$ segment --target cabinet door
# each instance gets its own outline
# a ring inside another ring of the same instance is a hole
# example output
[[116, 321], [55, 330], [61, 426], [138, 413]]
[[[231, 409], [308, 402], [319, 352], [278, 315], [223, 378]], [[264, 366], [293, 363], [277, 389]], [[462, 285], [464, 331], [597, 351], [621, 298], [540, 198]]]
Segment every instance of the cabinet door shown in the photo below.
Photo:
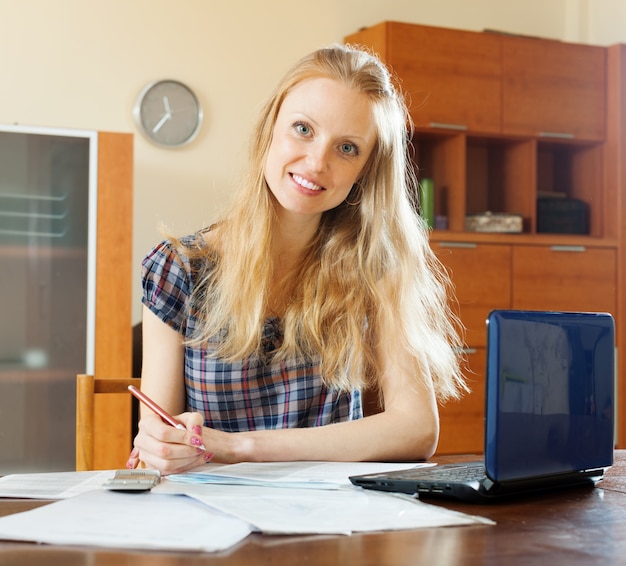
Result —
[[486, 321], [489, 311], [498, 308], [510, 308], [511, 300], [511, 247], [508, 245], [450, 242], [441, 241], [432, 243], [436, 255], [446, 268], [454, 284], [456, 299], [452, 304], [453, 309], [465, 327], [465, 342], [472, 347], [480, 347], [486, 345]]
[[514, 246], [513, 259], [513, 309], [607, 312], [616, 313], [616, 251], [611, 248], [586, 248], [582, 246]]
[[366, 45], [375, 49], [400, 79], [400, 88], [408, 95], [413, 119], [418, 127], [439, 127], [480, 132], [501, 132], [500, 36], [488, 34], [394, 22], [386, 22], [346, 37], [346, 42]]
[[484, 449], [484, 439], [485, 371], [486, 357], [484, 348], [468, 350], [466, 357], [467, 364], [465, 374], [471, 392], [465, 395], [459, 400], [450, 401], [439, 408], [440, 420], [440, 436], [436, 454], [453, 454], [482, 453]]
[[527, 38], [502, 37], [503, 115], [503, 131], [508, 134], [515, 134], [551, 137], [573, 137], [588, 140], [603, 140], [605, 135], [605, 118], [606, 50], [601, 47]]

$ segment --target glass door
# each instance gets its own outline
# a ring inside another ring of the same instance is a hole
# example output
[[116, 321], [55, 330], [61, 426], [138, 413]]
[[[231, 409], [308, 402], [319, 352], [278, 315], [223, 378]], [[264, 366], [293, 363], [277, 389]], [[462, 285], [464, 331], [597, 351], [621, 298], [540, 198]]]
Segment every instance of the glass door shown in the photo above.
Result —
[[93, 371], [94, 281], [92, 249], [95, 239], [96, 165], [96, 133], [0, 126], [0, 474], [19, 472], [73, 470], [75, 462], [75, 373]]

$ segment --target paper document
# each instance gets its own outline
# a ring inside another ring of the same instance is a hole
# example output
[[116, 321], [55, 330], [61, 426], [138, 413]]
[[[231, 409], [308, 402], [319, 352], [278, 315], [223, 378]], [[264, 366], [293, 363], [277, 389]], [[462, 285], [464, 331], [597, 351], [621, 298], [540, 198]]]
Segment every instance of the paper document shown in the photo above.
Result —
[[[349, 534], [359, 532], [486, 524], [494, 524], [490, 520], [451, 511], [441, 507], [427, 504], [407, 495], [371, 491], [353, 486], [347, 478], [351, 475], [414, 467], [415, 464], [313, 462], [206, 465], [195, 472], [209, 476], [219, 473], [219, 484], [192, 477], [191, 481], [178, 481], [167, 475], [151, 492], [129, 494], [104, 490], [101, 485], [116, 471], [12, 475], [0, 480], [0, 494], [10, 497], [36, 497], [61, 500], [26, 512], [0, 518], [0, 539], [71, 545], [87, 545], [117, 548], [218, 551], [229, 548], [255, 530], [268, 534]], [[258, 485], [233, 485], [233, 480], [240, 480]]]
[[246, 522], [220, 512], [188, 497], [172, 495], [159, 495], [148, 492], [132, 494], [97, 490], [18, 514], [0, 517], [0, 539], [4, 539], [68, 545], [87, 545], [112, 548], [210, 551], [224, 550], [242, 540], [251, 532], [251, 528]]
[[53, 500], [69, 498], [101, 487], [104, 482], [113, 477], [115, 471], [81, 472], [36, 473], [18, 474], [11, 474], [0, 478], [0, 497], [20, 498], [49, 499]]
[[289, 488], [203, 484], [184, 484], [166, 481], [155, 488], [158, 493], [182, 492], [214, 509], [219, 510], [230, 516], [239, 518], [265, 534], [351, 534], [355, 532], [364, 532], [478, 524], [494, 524], [490, 520], [451, 511], [441, 507], [427, 504], [407, 495], [378, 492], [354, 487], [332, 490], [318, 490]]
[[395, 463], [373, 462], [307, 462], [271, 462], [253, 463], [247, 462], [229, 465], [208, 464], [191, 472], [167, 476], [169, 481], [189, 483], [224, 484], [276, 487], [285, 487], [303, 489], [337, 489], [350, 486], [349, 476], [435, 465], [430, 463]]

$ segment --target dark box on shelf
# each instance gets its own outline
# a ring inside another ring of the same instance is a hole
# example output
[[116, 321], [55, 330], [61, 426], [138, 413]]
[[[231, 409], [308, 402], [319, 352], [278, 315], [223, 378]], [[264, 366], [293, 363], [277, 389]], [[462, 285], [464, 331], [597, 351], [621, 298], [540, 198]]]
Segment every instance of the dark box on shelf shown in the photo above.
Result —
[[537, 232], [548, 233], [579, 234], [589, 234], [589, 211], [587, 203], [577, 199], [562, 197], [539, 197], [537, 200]]

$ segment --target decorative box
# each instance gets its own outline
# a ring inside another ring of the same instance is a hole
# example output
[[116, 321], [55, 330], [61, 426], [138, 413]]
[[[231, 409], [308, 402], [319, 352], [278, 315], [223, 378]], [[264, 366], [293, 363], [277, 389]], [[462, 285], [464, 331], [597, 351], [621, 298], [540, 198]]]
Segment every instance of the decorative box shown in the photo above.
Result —
[[523, 220], [522, 216], [518, 214], [498, 213], [493, 213], [488, 211], [483, 213], [477, 214], [467, 215], [465, 219], [465, 228], [467, 231], [484, 232], [509, 233], [521, 233], [523, 229]]

